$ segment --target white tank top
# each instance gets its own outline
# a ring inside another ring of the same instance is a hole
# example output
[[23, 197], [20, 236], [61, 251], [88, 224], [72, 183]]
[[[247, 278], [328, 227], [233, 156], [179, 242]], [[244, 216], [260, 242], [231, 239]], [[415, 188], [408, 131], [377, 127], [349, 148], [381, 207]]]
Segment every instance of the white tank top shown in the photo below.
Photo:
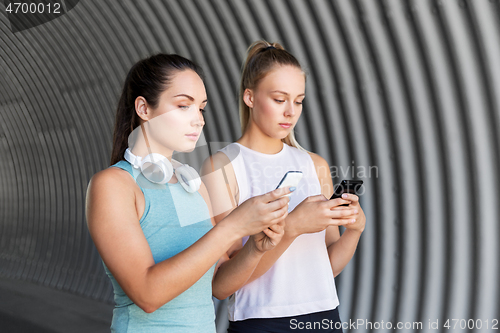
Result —
[[[229, 320], [235, 321], [253, 318], [268, 318], [293, 316], [335, 309], [339, 304], [332, 271], [325, 241], [325, 231], [317, 233], [300, 235], [265, 274], [240, 289], [229, 297]], [[239, 204], [252, 197], [263, 194], [275, 189], [283, 176], [288, 171], [303, 171], [303, 177], [290, 198], [289, 211], [293, 210], [299, 203], [309, 196], [321, 194], [320, 186], [313, 161], [308, 153], [283, 143], [283, 148], [278, 154], [269, 154], [259, 153], [237, 143], [233, 143], [220, 150], [228, 156], [234, 169], [239, 190]], [[247, 242], [248, 236], [242, 242]]]

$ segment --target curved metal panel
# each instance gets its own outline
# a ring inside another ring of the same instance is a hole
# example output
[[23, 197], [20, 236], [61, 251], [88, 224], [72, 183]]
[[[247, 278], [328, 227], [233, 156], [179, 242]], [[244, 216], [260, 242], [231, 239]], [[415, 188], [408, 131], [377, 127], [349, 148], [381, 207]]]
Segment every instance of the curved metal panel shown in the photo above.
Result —
[[[240, 134], [237, 100], [240, 71], [246, 48], [257, 39], [282, 42], [301, 62], [307, 73], [307, 92], [302, 119], [296, 130], [301, 145], [320, 154], [329, 162], [335, 182], [364, 170], [367, 191], [361, 201], [369, 221], [355, 256], [336, 281], [343, 321], [362, 319], [374, 322], [423, 322], [423, 331], [430, 332], [428, 321], [452, 319], [499, 319], [499, 260], [500, 138], [500, 65], [500, 1], [494, 0], [303, 0], [117, 1], [82, 0], [68, 13], [45, 24], [13, 34], [6, 16], [0, 15], [0, 154], [0, 275], [27, 280], [106, 301], [112, 300], [112, 290], [83, 219], [86, 185], [94, 173], [108, 166], [115, 108], [125, 75], [134, 62], [156, 52], [174, 52], [190, 58], [204, 67], [209, 104], [205, 132], [210, 142], [236, 141]], [[392, 331], [362, 326], [357, 331]], [[218, 321], [224, 326], [222, 303]]]

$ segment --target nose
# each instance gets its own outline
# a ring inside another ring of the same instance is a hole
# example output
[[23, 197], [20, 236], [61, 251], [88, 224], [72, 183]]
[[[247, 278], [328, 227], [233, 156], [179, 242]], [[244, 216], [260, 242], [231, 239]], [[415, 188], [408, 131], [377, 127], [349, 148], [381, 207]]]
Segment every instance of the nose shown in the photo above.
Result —
[[296, 114], [296, 112], [294, 103], [287, 103], [286, 108], [284, 114], [285, 116], [292, 117]]
[[193, 119], [192, 124], [194, 126], [204, 126], [205, 124], [204, 117], [201, 111], [198, 111], [196, 117]]

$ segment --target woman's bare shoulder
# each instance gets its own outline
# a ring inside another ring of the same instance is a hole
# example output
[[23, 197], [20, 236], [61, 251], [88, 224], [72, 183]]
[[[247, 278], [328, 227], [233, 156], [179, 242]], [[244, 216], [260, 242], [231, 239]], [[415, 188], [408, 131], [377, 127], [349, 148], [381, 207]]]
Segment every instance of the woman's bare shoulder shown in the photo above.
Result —
[[228, 165], [229, 166], [231, 170], [232, 168], [231, 162], [228, 156], [224, 153], [220, 151], [219, 151], [212, 155], [206, 159], [205, 160], [203, 164], [203, 169], [207, 172], [212, 172], [221, 168], [224, 167], [227, 169]]
[[110, 167], [98, 172], [91, 178], [90, 183], [91, 185], [100, 186], [116, 186], [129, 185], [135, 182], [133, 178], [130, 173], [123, 169], [116, 167]]
[[132, 176], [125, 170], [115, 167], [110, 167], [96, 173], [91, 179], [88, 186], [87, 193], [88, 198], [100, 201], [115, 201], [122, 202], [128, 199], [134, 199], [135, 197], [134, 186], [137, 186]]
[[219, 151], [205, 160], [202, 167], [201, 173], [210, 195], [215, 216], [232, 209], [238, 204], [239, 189], [236, 177], [235, 171], [228, 156], [222, 152]]
[[317, 169], [320, 168], [325, 167], [328, 169], [329, 169], [329, 165], [325, 159], [319, 155], [315, 153], [311, 152], [308, 152], [308, 153], [312, 160], [314, 164]]

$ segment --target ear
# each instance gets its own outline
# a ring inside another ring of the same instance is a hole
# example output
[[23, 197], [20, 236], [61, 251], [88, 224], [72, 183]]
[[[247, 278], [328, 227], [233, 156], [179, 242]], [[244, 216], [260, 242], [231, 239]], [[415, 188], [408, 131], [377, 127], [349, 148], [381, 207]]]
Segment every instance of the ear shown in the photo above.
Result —
[[135, 101], [135, 110], [137, 114], [142, 120], [147, 121], [151, 119], [151, 110], [148, 106], [148, 104], [145, 98], [141, 96], [138, 96]]
[[250, 108], [253, 108], [254, 106], [254, 102], [253, 104], [254, 99], [254, 95], [253, 90], [246, 88], [243, 94], [243, 100], [246, 105]]

